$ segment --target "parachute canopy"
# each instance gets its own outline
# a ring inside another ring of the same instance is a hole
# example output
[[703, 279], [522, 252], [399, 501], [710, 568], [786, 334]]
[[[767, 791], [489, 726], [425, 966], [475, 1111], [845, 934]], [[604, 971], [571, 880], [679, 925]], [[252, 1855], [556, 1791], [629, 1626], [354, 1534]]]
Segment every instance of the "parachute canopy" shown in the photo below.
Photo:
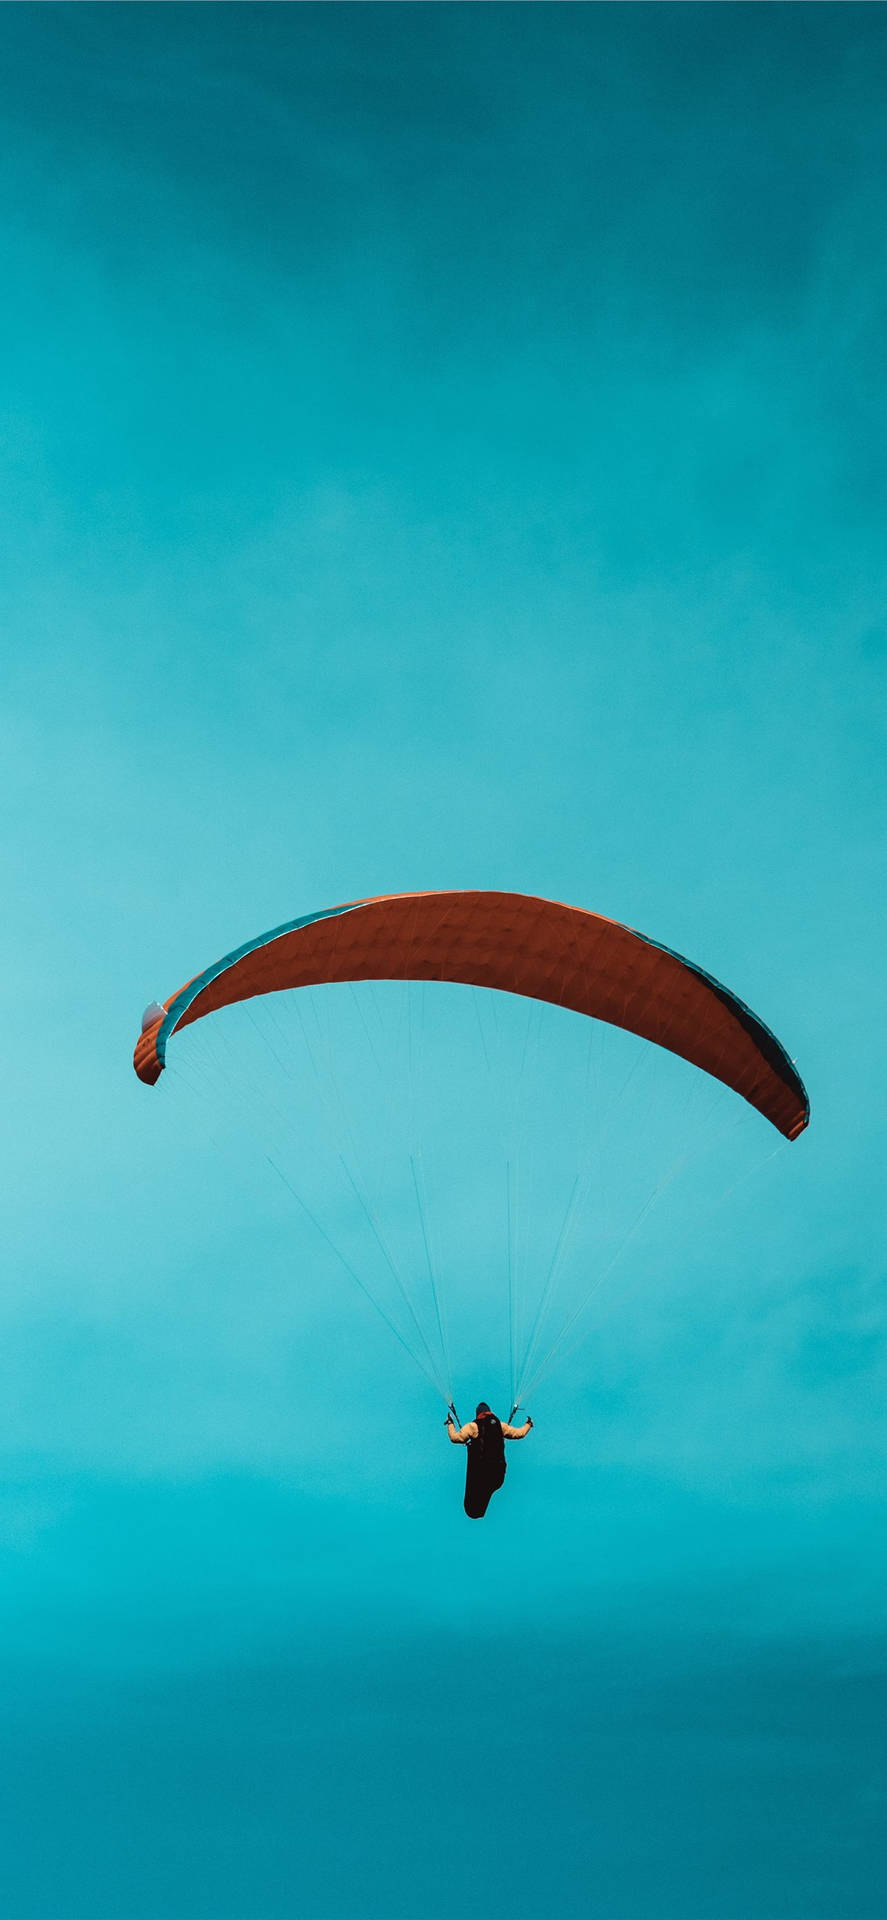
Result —
[[533, 896], [489, 891], [442, 891], [372, 897], [312, 913], [255, 938], [200, 973], [161, 1005], [153, 1002], [134, 1054], [135, 1071], [149, 1085], [160, 1079], [171, 1034], [215, 1010], [260, 995], [320, 984], [388, 980], [442, 981], [496, 989], [561, 1006], [624, 1029], [678, 1055], [740, 1094], [788, 1139], [795, 1139], [809, 1123], [809, 1104], [804, 1086], [789, 1056], [769, 1029], [732, 993], [695, 964], [624, 925], [588, 911]]

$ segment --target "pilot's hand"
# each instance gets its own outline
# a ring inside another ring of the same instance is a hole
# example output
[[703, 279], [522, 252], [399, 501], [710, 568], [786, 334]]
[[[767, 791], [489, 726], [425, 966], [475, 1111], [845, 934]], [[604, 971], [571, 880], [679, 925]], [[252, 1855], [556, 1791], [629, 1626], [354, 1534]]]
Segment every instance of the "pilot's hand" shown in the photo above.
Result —
[[527, 1425], [529, 1429], [532, 1429], [534, 1425], [532, 1418], [528, 1414], [527, 1419]]

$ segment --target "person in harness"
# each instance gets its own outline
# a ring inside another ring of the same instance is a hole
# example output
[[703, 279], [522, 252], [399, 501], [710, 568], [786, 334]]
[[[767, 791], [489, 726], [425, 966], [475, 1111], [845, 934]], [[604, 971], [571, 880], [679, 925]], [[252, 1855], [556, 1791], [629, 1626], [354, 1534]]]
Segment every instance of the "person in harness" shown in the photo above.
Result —
[[525, 1438], [534, 1424], [529, 1416], [520, 1428], [500, 1421], [485, 1401], [477, 1405], [475, 1419], [461, 1427], [456, 1427], [453, 1409], [447, 1416], [448, 1437], [452, 1444], [466, 1445], [467, 1451], [464, 1509], [469, 1518], [480, 1518], [484, 1516], [493, 1493], [502, 1486], [506, 1475], [505, 1440]]

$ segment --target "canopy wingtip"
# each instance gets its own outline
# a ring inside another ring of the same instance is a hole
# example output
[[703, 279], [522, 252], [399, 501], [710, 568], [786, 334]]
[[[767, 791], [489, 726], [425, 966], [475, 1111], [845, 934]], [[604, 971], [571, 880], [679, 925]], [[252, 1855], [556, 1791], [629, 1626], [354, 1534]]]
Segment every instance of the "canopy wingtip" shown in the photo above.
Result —
[[156, 1084], [164, 1068], [164, 1062], [158, 1049], [157, 1042], [164, 1013], [141, 1033], [134, 1052], [133, 1059], [134, 1070], [142, 1082], [148, 1085]]

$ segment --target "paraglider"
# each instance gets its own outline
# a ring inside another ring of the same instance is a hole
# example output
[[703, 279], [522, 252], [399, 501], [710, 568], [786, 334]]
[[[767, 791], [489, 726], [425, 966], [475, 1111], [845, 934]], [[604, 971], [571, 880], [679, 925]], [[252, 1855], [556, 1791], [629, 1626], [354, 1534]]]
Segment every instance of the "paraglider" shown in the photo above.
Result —
[[448, 1436], [452, 1444], [464, 1444], [467, 1449], [464, 1511], [469, 1518], [481, 1518], [485, 1516], [492, 1495], [503, 1486], [506, 1474], [505, 1441], [524, 1439], [534, 1426], [529, 1416], [519, 1429], [506, 1422], [501, 1422], [485, 1401], [477, 1405], [474, 1421], [457, 1428], [453, 1412], [447, 1415]]
[[[225, 1100], [232, 1034], [228, 1023], [238, 1007], [284, 1075], [280, 1095], [266, 1099], [255, 1074], [245, 1089], [251, 1120], [263, 1123], [280, 1111], [295, 1159], [289, 1164], [273, 1145], [263, 1152], [306, 1218], [448, 1406], [449, 1439], [467, 1446], [466, 1513], [480, 1518], [505, 1477], [505, 1441], [524, 1437], [532, 1423], [515, 1429], [481, 1402], [476, 1420], [460, 1430], [452, 1409], [442, 1264], [435, 1249], [422, 1146], [406, 1140], [397, 1231], [414, 1205], [433, 1314], [421, 1310], [410, 1291], [417, 1255], [402, 1260], [353, 1145], [365, 1081], [344, 1086], [328, 1046], [346, 1004], [325, 990], [349, 991], [381, 1078], [370, 1116], [371, 1150], [383, 1141], [376, 1173], [393, 1191], [386, 1131], [404, 1104], [402, 1078], [387, 1076], [376, 1056], [384, 1021], [372, 1028], [354, 986], [365, 981], [374, 1013], [381, 982], [406, 982], [406, 1018], [396, 1026], [406, 1037], [412, 1114], [415, 1055], [410, 983], [422, 1006], [442, 989], [472, 989], [481, 1048], [493, 1082], [480, 1004], [490, 1002], [494, 1029], [508, 1027], [507, 1008], [522, 1000], [546, 1012], [548, 1025], [535, 1030], [535, 1059], [541, 1079], [534, 1102], [522, 1101], [531, 1027], [521, 1043], [520, 1070], [504, 1073], [504, 1099], [513, 1114], [523, 1106], [539, 1114], [540, 1154], [550, 1148], [544, 1105], [554, 1086], [553, 1119], [563, 1118], [567, 1148], [582, 1163], [581, 1114], [590, 1108], [589, 1085], [561, 1098], [558, 1061], [572, 1063], [581, 1048], [557, 1024], [578, 1015], [588, 1030], [589, 1061], [594, 1032], [636, 1036], [645, 1055], [672, 1057], [735, 1093], [787, 1140], [796, 1140], [809, 1123], [809, 1100], [794, 1064], [774, 1034], [738, 997], [695, 963], [627, 926], [586, 910], [533, 896], [475, 890], [374, 896], [311, 913], [249, 940], [146, 1009], [134, 1056], [135, 1073], [149, 1086], [159, 1082], [179, 1034], [206, 1021], [213, 1045], [199, 1065], [202, 1082]], [[532, 1213], [519, 1243], [517, 1224], [518, 1155], [506, 1159], [498, 1233], [505, 1241], [504, 1257], [482, 1258], [469, 1306], [475, 1328], [488, 1272], [505, 1270], [512, 1414], [562, 1352], [567, 1335], [671, 1178], [673, 1168], [633, 1200], [628, 1230], [603, 1234], [601, 1262], [547, 1349], [545, 1342], [555, 1283], [567, 1262], [589, 1194], [599, 1210], [606, 1195], [602, 1151], [614, 1136], [611, 1108], [599, 1102], [595, 1179], [579, 1165], [574, 1178], [551, 1144], [546, 1194], [564, 1179], [567, 1202], [535, 1306], [516, 1300], [518, 1267], [539, 1270]], [[338, 1130], [333, 1147], [337, 1176], [346, 1175], [349, 1207], [366, 1221], [370, 1259], [360, 1257], [351, 1230], [330, 1217], [307, 1169], [317, 1130], [310, 1102], [312, 1087]], [[440, 1126], [451, 1182], [480, 1181], [479, 1152], [495, 1145], [497, 1127], [475, 1118], [479, 1082], [475, 1076], [457, 1106], [455, 1127]], [[442, 1045], [436, 1095], [459, 1071]], [[260, 1034], [257, 1007], [267, 995], [272, 1027]], [[290, 1006], [300, 1031], [289, 1054], [285, 1029]], [[324, 990], [323, 1010], [302, 1017], [316, 987]], [[472, 1126], [474, 1149], [459, 1166], [459, 1147]], [[303, 1103], [296, 1123], [283, 1112], [295, 1100]], [[526, 1307], [527, 1339], [519, 1341], [517, 1321]], [[627, 1161], [632, 1170], [638, 1157], [632, 1131]], [[370, 1273], [371, 1261], [392, 1297], [388, 1299]], [[636, 1129], [649, 1117], [644, 1105]]]

